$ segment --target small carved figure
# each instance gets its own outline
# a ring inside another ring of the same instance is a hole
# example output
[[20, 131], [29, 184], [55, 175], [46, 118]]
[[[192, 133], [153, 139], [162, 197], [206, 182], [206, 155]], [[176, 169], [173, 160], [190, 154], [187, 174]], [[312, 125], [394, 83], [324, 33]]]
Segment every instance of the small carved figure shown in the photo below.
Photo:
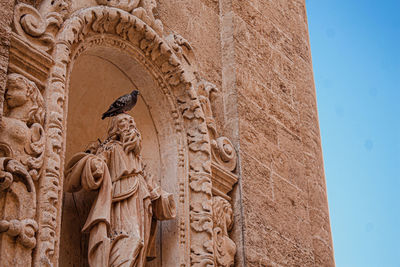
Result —
[[113, 102], [105, 113], [103, 113], [102, 117], [103, 121], [106, 117], [112, 117], [122, 113], [124, 113], [130, 110], [136, 105], [137, 101], [137, 96], [139, 95], [139, 91], [138, 90], [134, 90], [129, 94], [127, 94], [120, 97]]
[[82, 231], [90, 234], [89, 241], [88, 256], [89, 266], [132, 266], [143, 267], [146, 261], [154, 259], [154, 243], [157, 224], [156, 220], [166, 220], [174, 218], [176, 213], [175, 203], [172, 195], [161, 190], [159, 186], [154, 183], [153, 178], [145, 169], [141, 157], [141, 136], [132, 117], [126, 114], [119, 114], [113, 118], [108, 133], [108, 139], [96, 147], [92, 145], [88, 153], [78, 153], [74, 155], [66, 167], [65, 191], [70, 192], [78, 191], [82, 188], [86, 190], [98, 190], [98, 193]]
[[34, 180], [38, 179], [40, 170], [43, 163], [43, 156], [45, 141], [43, 126], [45, 117], [45, 110], [43, 98], [36, 84], [19, 74], [9, 74], [5, 96], [6, 107], [5, 114], [0, 126], [1, 131], [0, 138], [0, 157], [9, 157], [21, 163], [27, 170]]
[[234, 242], [229, 238], [228, 231], [232, 229], [233, 223], [233, 214], [231, 205], [228, 201], [221, 197], [214, 197], [213, 202], [213, 215], [214, 227], [213, 231], [214, 243], [214, 249], [216, 264], [216, 266], [221, 267], [229, 267], [234, 265], [234, 260], [236, 252], [236, 246]]
[[[35, 84], [20, 74], [9, 74], [5, 96], [5, 115], [1, 121], [0, 130], [0, 204], [0, 256], [3, 266], [30, 266], [32, 249], [37, 245], [35, 236], [38, 226], [34, 219], [36, 214], [36, 191], [34, 183], [40, 176], [43, 160], [45, 142], [43, 127], [45, 116], [44, 102], [40, 92]], [[16, 264], [15, 258], [23, 259]]]

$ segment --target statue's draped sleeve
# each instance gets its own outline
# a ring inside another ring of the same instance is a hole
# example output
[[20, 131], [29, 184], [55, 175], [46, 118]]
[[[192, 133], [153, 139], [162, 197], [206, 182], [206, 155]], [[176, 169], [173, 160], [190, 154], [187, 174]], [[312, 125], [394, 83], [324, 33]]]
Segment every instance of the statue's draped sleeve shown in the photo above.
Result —
[[155, 242], [157, 230], [157, 220], [168, 220], [172, 219], [176, 217], [176, 206], [175, 201], [172, 194], [168, 193], [164, 191], [159, 187], [155, 188], [150, 194], [152, 201], [152, 207], [153, 215], [151, 227], [150, 232], [150, 238], [147, 253], [147, 261], [153, 260], [156, 256], [156, 249]]
[[[87, 191], [98, 190], [98, 194], [95, 200], [85, 224], [82, 230], [84, 232], [88, 232], [92, 226], [100, 221], [104, 221], [109, 229], [110, 223], [111, 197], [111, 188], [112, 188], [110, 175], [106, 163], [98, 157], [94, 155], [85, 153], [79, 153], [75, 155], [66, 166], [65, 179], [65, 190], [68, 192], [74, 192], [78, 191], [82, 188]], [[102, 162], [101, 167], [103, 168], [101, 177], [94, 177], [91, 168], [91, 164], [93, 160], [99, 160]]]
[[[111, 193], [112, 185], [109, 171], [106, 163], [96, 156], [92, 154], [82, 153], [78, 153], [70, 160], [66, 167], [65, 176], [65, 190], [68, 192], [76, 192], [83, 188], [85, 191], [98, 190], [97, 196], [93, 204], [84, 226], [81, 232], [90, 232], [89, 246], [88, 250], [89, 262], [89, 266], [108, 266], [108, 257], [110, 242], [109, 243], [108, 233], [110, 230], [110, 217], [112, 198]], [[91, 161], [101, 162], [101, 166], [98, 168], [102, 168], [101, 175], [94, 176], [91, 166], [94, 165]]]
[[159, 187], [158, 187], [152, 191], [151, 194], [153, 210], [153, 216], [158, 220], [169, 220], [175, 218], [176, 214], [176, 208], [175, 201], [172, 194], [168, 193], [164, 191]]

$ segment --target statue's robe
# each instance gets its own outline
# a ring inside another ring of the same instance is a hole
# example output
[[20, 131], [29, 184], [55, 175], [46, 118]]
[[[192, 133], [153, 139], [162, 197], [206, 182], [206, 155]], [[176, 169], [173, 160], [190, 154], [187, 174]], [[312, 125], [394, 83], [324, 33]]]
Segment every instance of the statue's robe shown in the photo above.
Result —
[[[96, 154], [79, 153], [74, 156], [66, 166], [65, 190], [69, 192], [79, 191], [83, 186], [83, 190], [98, 190], [98, 193], [82, 231], [90, 233], [88, 255], [90, 266], [134, 266], [141, 267], [145, 265], [146, 259], [153, 259], [155, 250], [156, 220], [165, 220], [174, 218], [176, 214], [175, 203], [172, 195], [165, 192], [158, 188], [150, 188], [143, 176], [143, 165], [138, 151], [139, 143], [135, 149], [129, 149], [116, 140], [107, 144], [107, 148]], [[94, 175], [91, 165], [96, 158], [102, 159], [102, 175]]]

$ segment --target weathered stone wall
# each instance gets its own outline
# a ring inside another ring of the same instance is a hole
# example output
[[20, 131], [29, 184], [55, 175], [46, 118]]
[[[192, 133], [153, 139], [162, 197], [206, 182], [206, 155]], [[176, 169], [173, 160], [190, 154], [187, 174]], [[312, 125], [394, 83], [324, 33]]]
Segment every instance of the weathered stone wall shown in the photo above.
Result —
[[242, 196], [244, 242], [246, 262], [250, 266], [269, 266], [275, 264], [287, 266], [333, 266], [334, 262], [324, 175], [311, 57], [304, 0], [260, 1], [246, 1], [232, 0], [232, 8], [234, 15], [234, 42], [239, 121]]

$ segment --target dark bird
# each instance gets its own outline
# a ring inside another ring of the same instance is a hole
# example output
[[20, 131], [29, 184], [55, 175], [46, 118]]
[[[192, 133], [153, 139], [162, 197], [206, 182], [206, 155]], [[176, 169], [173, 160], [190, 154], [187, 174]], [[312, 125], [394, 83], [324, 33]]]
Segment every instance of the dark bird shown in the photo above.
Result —
[[132, 109], [136, 104], [137, 100], [137, 96], [139, 95], [139, 91], [138, 90], [134, 90], [129, 94], [127, 94], [122, 96], [117, 99], [111, 104], [109, 108], [102, 116], [102, 120], [103, 120], [107, 117], [112, 117], [122, 113], [124, 113]]

